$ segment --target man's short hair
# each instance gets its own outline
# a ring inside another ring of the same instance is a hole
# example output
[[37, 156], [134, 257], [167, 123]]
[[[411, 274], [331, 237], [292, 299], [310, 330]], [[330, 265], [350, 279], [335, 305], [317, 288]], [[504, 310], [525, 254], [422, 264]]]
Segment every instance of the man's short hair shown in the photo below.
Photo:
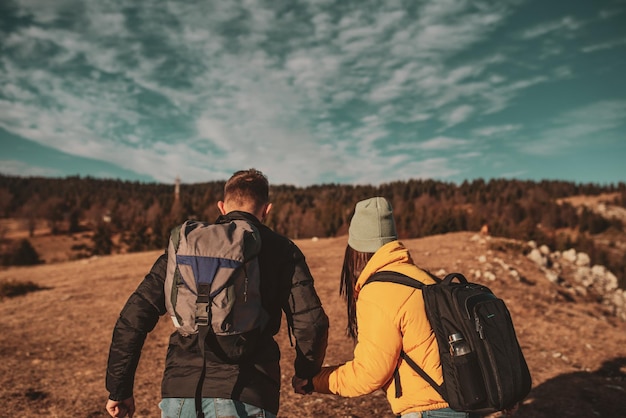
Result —
[[256, 211], [269, 202], [269, 183], [267, 177], [260, 171], [252, 168], [247, 170], [241, 170], [234, 173], [224, 186], [224, 201], [232, 205], [243, 208], [249, 208]]

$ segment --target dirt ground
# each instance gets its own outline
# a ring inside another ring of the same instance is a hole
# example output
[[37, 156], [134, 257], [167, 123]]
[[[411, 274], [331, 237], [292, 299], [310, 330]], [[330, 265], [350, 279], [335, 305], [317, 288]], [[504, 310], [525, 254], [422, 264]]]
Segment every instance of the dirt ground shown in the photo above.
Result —
[[[104, 407], [107, 396], [104, 386], [105, 369], [112, 328], [122, 306], [156, 259], [158, 251], [95, 258], [0, 271], [0, 280], [33, 281], [45, 289], [0, 301], [1, 328], [0, 353], [0, 417], [106, 417]], [[609, 309], [591, 298], [572, 295], [548, 281], [540, 270], [517, 250], [511, 249], [496, 239], [477, 239], [474, 233], [456, 233], [405, 241], [417, 263], [435, 273], [458, 271], [468, 274], [490, 268], [495, 274], [496, 280], [477, 279], [506, 301], [515, 322], [517, 333], [533, 377], [533, 388], [516, 417], [626, 417], [626, 324], [610, 315]], [[338, 279], [346, 238], [303, 240], [297, 242], [304, 252], [316, 281], [316, 287], [331, 321], [331, 330], [326, 363], [335, 365], [352, 357], [352, 343], [345, 335], [345, 308], [338, 291]], [[283, 386], [279, 417], [393, 417], [382, 392], [350, 399], [326, 395], [299, 396], [293, 393], [289, 384], [292, 374], [293, 351], [283, 328], [277, 337], [282, 349]], [[150, 335], [145, 346], [136, 379], [137, 417], [160, 417], [158, 406], [160, 383], [169, 334], [174, 328], [165, 316]], [[520, 277], [516, 278], [503, 269], [501, 261], [516, 270]]]

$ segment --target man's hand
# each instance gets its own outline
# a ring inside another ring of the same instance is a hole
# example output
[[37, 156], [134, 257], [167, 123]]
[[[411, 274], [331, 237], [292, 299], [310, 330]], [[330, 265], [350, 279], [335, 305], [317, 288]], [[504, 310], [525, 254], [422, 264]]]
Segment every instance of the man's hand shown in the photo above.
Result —
[[303, 379], [298, 377], [294, 375], [292, 379], [292, 385], [294, 392], [298, 394], [305, 395], [311, 394], [313, 390], [312, 383], [310, 379]]
[[134, 396], [122, 401], [115, 401], [110, 399], [107, 401], [106, 408], [107, 412], [114, 418], [123, 418], [127, 416], [130, 418], [134, 416], [135, 409]]
[[508, 409], [503, 410], [502, 412], [504, 417], [510, 417], [514, 415], [518, 411], [521, 404], [522, 403], [516, 403], [514, 406]]

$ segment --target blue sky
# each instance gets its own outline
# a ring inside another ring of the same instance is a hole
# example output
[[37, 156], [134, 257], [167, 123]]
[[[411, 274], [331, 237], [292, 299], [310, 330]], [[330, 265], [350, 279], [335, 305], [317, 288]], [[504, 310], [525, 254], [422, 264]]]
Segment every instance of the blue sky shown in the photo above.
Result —
[[515, 0], [327, 1], [222, 0], [208, 1], [168, 0], [1, 0], [0, 5], [0, 172], [13, 175], [62, 177], [76, 175], [170, 183], [178, 176], [186, 183], [226, 179], [237, 169], [255, 167], [265, 172], [271, 182], [302, 186], [325, 183], [374, 184], [417, 178], [459, 182], [481, 178], [553, 179], [606, 184], [626, 181], [626, 0]]

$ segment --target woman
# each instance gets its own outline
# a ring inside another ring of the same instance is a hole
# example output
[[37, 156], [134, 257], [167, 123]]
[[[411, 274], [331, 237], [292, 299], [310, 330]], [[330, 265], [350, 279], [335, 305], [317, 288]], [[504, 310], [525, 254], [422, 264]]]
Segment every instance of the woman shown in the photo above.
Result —
[[[439, 385], [443, 380], [436, 339], [427, 318], [421, 291], [410, 287], [391, 283], [373, 282], [364, 287], [365, 281], [377, 271], [393, 271], [403, 274], [427, 284], [435, 282], [429, 274], [415, 265], [407, 249], [398, 240], [391, 206], [383, 197], [374, 197], [357, 203], [349, 229], [349, 235], [342, 272], [341, 292], [347, 303], [348, 323], [347, 332], [356, 342], [353, 359], [342, 365], [325, 367], [309, 382], [294, 377], [294, 388], [297, 393], [329, 393], [350, 397], [368, 394], [380, 389], [385, 391], [392, 410], [396, 415], [406, 418], [429, 417], [464, 418], [477, 416], [472, 414], [452, 410], [441, 396], [424, 380], [415, 373], [406, 362], [399, 358], [402, 349], [425, 370]], [[397, 394], [394, 373], [397, 367], [401, 389]]]

